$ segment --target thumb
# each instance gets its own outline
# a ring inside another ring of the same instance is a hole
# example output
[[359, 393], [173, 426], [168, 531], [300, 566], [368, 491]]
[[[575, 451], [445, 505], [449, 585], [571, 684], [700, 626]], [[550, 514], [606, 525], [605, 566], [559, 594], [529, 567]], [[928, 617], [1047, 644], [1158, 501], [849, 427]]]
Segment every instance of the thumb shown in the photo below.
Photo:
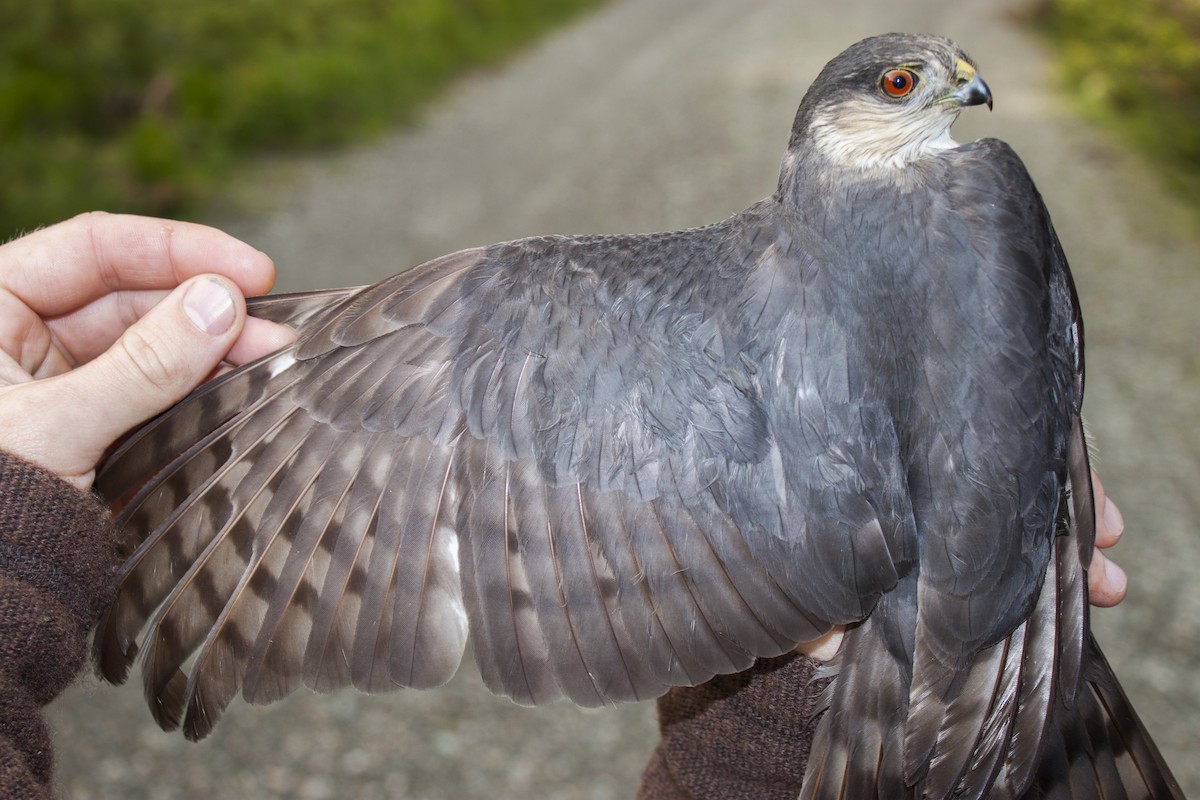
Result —
[[90, 485], [96, 466], [106, 450], [127, 431], [173, 405], [211, 374], [238, 338], [245, 321], [245, 304], [237, 287], [222, 277], [206, 275], [184, 282], [126, 331], [108, 350], [87, 364], [54, 378], [11, 387], [23, 399], [26, 452], [20, 454], [84, 488]]
[[239, 335], [245, 317], [244, 304], [236, 287], [226, 279], [215, 276], [202, 276], [186, 281], [124, 333], [111, 348], [92, 361], [68, 374], [102, 419], [98, 435], [109, 444], [129, 429], [168, 408], [205, 380], [228, 352]]

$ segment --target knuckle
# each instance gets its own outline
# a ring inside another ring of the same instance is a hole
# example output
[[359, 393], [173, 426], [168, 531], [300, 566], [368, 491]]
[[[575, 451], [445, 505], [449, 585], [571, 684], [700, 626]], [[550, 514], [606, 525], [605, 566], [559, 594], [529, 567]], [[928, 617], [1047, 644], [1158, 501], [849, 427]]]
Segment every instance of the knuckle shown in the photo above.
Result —
[[181, 368], [167, 356], [135, 327], [129, 329], [116, 343], [120, 356], [117, 361], [123, 365], [127, 375], [121, 376], [126, 380], [148, 386], [164, 394], [174, 394], [181, 377]]

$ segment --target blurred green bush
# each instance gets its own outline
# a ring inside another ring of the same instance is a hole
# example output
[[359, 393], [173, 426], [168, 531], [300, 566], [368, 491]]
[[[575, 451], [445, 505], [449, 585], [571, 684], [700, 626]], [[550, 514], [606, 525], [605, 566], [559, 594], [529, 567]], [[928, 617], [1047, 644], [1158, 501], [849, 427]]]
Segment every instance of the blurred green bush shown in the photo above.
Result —
[[265, 0], [166, 0], [156, 3], [131, 0], [0, 0], [0, 239], [90, 208], [185, 216], [226, 180], [238, 162], [261, 153], [284, 153], [345, 142], [402, 121], [462, 68], [491, 63], [561, 20], [602, 0]]
[[1157, 165], [1170, 186], [1200, 206], [1200, 0], [1044, 0], [1035, 8], [1034, 23], [1052, 38], [1065, 79], [1087, 112], [1114, 126]]

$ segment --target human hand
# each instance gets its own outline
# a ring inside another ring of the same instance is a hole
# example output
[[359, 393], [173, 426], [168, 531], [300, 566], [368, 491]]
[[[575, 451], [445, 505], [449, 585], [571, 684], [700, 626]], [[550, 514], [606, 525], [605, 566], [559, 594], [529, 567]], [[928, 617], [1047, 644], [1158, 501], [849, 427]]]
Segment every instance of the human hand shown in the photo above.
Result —
[[1100, 607], [1111, 607], [1125, 599], [1127, 588], [1127, 575], [1117, 564], [1106, 557], [1102, 550], [1113, 546], [1118, 542], [1124, 527], [1123, 517], [1115, 503], [1108, 499], [1098, 475], [1093, 470], [1092, 475], [1093, 491], [1096, 514], [1096, 546], [1088, 572], [1089, 593], [1091, 604]]
[[[1103, 554], [1102, 549], [1111, 547], [1118, 542], [1124, 526], [1123, 518], [1115, 503], [1108, 499], [1099, 477], [1093, 469], [1092, 476], [1094, 501], [1096, 512], [1096, 546], [1088, 572], [1089, 595], [1091, 604], [1100, 607], [1112, 607], [1123, 600], [1127, 590], [1127, 577], [1123, 570]], [[829, 661], [838, 652], [844, 633], [844, 626], [836, 626], [817, 640], [798, 645], [796, 650], [818, 661]]]
[[0, 448], [50, 470], [81, 489], [88, 490], [105, 451], [127, 431], [169, 407], [223, 366], [246, 363], [289, 343], [296, 335], [287, 327], [247, 317], [243, 297], [266, 293], [274, 281], [274, 266], [266, 255], [218, 230], [200, 225], [135, 216], [94, 213], [82, 215], [0, 246]]

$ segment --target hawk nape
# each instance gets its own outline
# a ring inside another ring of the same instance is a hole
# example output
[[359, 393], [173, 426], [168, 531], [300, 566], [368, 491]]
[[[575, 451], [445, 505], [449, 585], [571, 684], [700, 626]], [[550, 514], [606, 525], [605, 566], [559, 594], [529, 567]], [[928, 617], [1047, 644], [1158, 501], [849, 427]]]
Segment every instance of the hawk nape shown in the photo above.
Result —
[[250, 703], [272, 702], [303, 684], [321, 692], [350, 684], [367, 691], [436, 686], [453, 676], [469, 639], [487, 686], [524, 704], [566, 698], [586, 706], [650, 698], [781, 653], [840, 624], [848, 625], [807, 773], [804, 797], [1181, 797], [1181, 793], [1089, 633], [1086, 584], [1095, 521], [1080, 416], [1083, 382], [1081, 318], [1069, 270], [1040, 197], [1015, 153], [996, 139], [958, 145], [948, 131], [962, 107], [992, 102], [988, 88], [959, 47], [936, 36], [886, 35], [857, 43], [826, 65], [798, 108], [776, 194], [709, 227], [648, 235], [532, 238], [444, 256], [367, 288], [254, 299], [251, 312], [296, 327], [297, 343], [211, 382], [135, 434], [102, 468], [97, 488], [117, 505], [129, 558], [94, 644], [101, 674], [121, 682], [140, 651], [146, 693], [159, 724], [202, 738], [239, 689]]

